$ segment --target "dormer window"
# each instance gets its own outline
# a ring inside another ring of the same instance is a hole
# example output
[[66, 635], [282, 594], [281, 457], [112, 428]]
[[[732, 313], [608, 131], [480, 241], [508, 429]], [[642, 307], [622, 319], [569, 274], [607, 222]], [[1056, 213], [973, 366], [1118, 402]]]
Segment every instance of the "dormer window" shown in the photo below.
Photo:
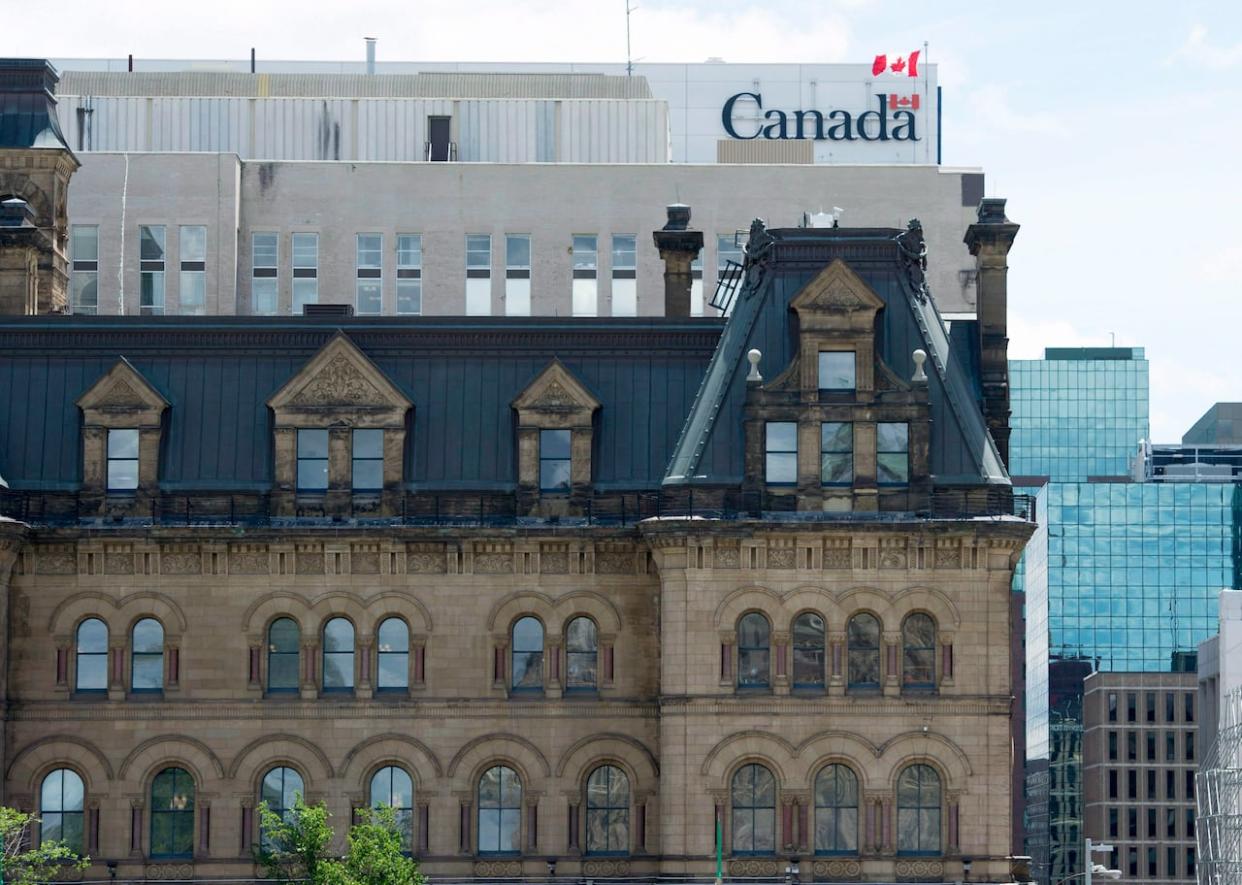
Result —
[[909, 424], [904, 422], [881, 422], [876, 424], [877, 430], [877, 482], [882, 485], [906, 485], [909, 481]]
[[847, 351], [820, 351], [818, 355], [818, 386], [819, 390], [834, 392], [856, 390], [856, 360], [854, 350]]
[[130, 492], [138, 489], [139, 430], [135, 428], [108, 429], [107, 442], [107, 491], [112, 492]]
[[383, 489], [383, 429], [354, 429], [352, 436], [352, 487], [355, 492], [377, 492]]
[[792, 485], [797, 483], [797, 424], [793, 422], [766, 422], [766, 483], [776, 485]]
[[522, 513], [559, 516], [575, 512], [587, 501], [592, 489], [592, 445], [595, 415], [601, 404], [564, 364], [554, 358], [511, 403], [517, 414], [517, 458], [518, 507]]
[[328, 487], [328, 449], [329, 433], [327, 429], [298, 429], [297, 434], [297, 491], [302, 492], [325, 492]]
[[821, 427], [821, 481], [823, 485], [837, 485], [848, 486], [852, 484], [854, 476], [853, 443], [853, 424], [848, 422], [822, 422]]
[[570, 492], [571, 478], [571, 432], [567, 430], [541, 430], [539, 458], [540, 472], [540, 489], [542, 493], [564, 494]]

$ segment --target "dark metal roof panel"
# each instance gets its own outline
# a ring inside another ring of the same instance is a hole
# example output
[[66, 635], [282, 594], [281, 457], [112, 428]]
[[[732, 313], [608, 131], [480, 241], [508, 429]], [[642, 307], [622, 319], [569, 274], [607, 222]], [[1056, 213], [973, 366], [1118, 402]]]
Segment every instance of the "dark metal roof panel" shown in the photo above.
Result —
[[24, 93], [0, 92], [0, 149], [69, 149], [59, 126], [51, 98], [44, 93], [28, 92]]

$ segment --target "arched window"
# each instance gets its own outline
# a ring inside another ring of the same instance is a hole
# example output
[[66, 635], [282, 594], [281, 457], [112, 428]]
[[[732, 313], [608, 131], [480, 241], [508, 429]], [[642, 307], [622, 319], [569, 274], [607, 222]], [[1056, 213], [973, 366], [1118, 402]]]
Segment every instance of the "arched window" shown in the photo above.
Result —
[[831, 764], [821, 769], [816, 778], [814, 789], [815, 813], [815, 853], [820, 854], [855, 854], [858, 847], [859, 795], [857, 778], [851, 769], [841, 764]]
[[483, 854], [512, 854], [520, 852], [520, 819], [522, 803], [522, 787], [518, 775], [510, 768], [503, 766], [495, 766], [486, 770], [480, 779], [478, 789], [478, 853]]
[[134, 624], [131, 639], [131, 690], [137, 692], [162, 690], [164, 682], [164, 631], [159, 621], [152, 618], [144, 618]]
[[279, 618], [270, 625], [268, 633], [268, 692], [296, 692], [299, 687], [299, 666], [300, 630], [296, 622], [289, 618]]
[[43, 780], [40, 801], [40, 839], [42, 843], [62, 842], [72, 850], [80, 854], [84, 849], [84, 785], [79, 775], [71, 769], [64, 768], [51, 771]]
[[[305, 798], [303, 779], [296, 770], [288, 767], [277, 767], [272, 769], [264, 776], [261, 786], [260, 800], [267, 803], [268, 809], [286, 822], [291, 821], [295, 802], [295, 796], [300, 795]], [[261, 841], [265, 847], [270, 847], [266, 834], [261, 832]]]
[[381, 691], [388, 690], [406, 690], [409, 684], [409, 628], [401, 618], [392, 617], [385, 620], [380, 624], [377, 634], [378, 646], [377, 689]]
[[770, 626], [766, 617], [758, 612], [752, 612], [743, 616], [738, 623], [737, 633], [738, 649], [738, 686], [744, 688], [768, 687], [770, 683]]
[[579, 617], [570, 621], [566, 630], [566, 687], [570, 690], [594, 689], [597, 685], [597, 668], [598, 650], [597, 629], [594, 621], [586, 617]]
[[776, 789], [774, 777], [765, 766], [757, 764], [746, 764], [734, 774], [731, 789], [732, 813], [732, 846], [734, 854], [770, 854], [775, 851], [776, 841], [775, 835]]
[[323, 636], [323, 687], [325, 691], [351, 691], [354, 686], [354, 628], [352, 623], [345, 618], [337, 617], [329, 620], [324, 627]]
[[397, 825], [401, 833], [403, 849], [408, 852], [412, 850], [414, 809], [413, 802], [413, 782], [411, 777], [404, 769], [394, 766], [387, 766], [376, 772], [370, 780], [370, 804], [372, 808], [391, 807], [394, 811]]
[[595, 769], [588, 778], [586, 796], [586, 850], [588, 854], [627, 854], [629, 850], [629, 822], [630, 790], [627, 776], [620, 768], [610, 765], [604, 765]]
[[195, 785], [189, 773], [179, 768], [167, 768], [160, 772], [151, 784], [150, 858], [189, 858], [193, 856], [194, 842], [194, 827]]
[[792, 635], [793, 664], [792, 669], [794, 688], [823, 688], [825, 681], [825, 625], [822, 616], [812, 612], [800, 614], [794, 621]]
[[860, 613], [850, 619], [847, 632], [848, 656], [848, 686], [852, 688], [878, 688], [880, 684], [880, 624], [876, 617], [867, 613]]
[[931, 617], [924, 613], [914, 613], [907, 616], [902, 625], [903, 659], [902, 675], [904, 688], [919, 689], [929, 689], [935, 687], [935, 623]]
[[78, 626], [76, 637], [76, 679], [75, 686], [77, 691], [107, 691], [108, 628], [102, 620], [90, 617]]
[[897, 845], [899, 854], [935, 855], [941, 852], [941, 783], [938, 773], [928, 765], [916, 764], [904, 769], [898, 777], [897, 788]]
[[542, 623], [534, 617], [523, 617], [514, 623], [512, 630], [512, 671], [511, 686], [514, 691], [528, 691], [541, 690], [543, 686], [542, 670], [544, 633]]

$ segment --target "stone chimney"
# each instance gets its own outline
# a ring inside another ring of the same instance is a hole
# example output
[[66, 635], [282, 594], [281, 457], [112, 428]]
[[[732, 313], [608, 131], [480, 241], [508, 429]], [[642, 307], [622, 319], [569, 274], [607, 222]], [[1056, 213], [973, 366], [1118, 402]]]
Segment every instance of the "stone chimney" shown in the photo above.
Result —
[[1007, 257], [1020, 226], [1009, 221], [1005, 214], [1006, 199], [1000, 198], [984, 198], [978, 208], [978, 221], [968, 228], [963, 240], [976, 260], [977, 280], [977, 323], [979, 331], [983, 406], [985, 419], [1004, 463], [1008, 467], [1009, 420], [1010, 416], [1008, 376], [1007, 335]]
[[667, 206], [667, 223], [662, 229], [653, 233], [654, 242], [665, 265], [665, 315], [669, 317], [690, 317], [692, 279], [691, 265], [702, 249], [704, 242], [704, 233], [689, 228], [691, 213], [689, 205], [677, 203]]
[[55, 88], [59, 78], [51, 64], [43, 59], [0, 59], [0, 315], [59, 314], [67, 311], [69, 290], [67, 197], [70, 178], [79, 165], [61, 133], [56, 116]]

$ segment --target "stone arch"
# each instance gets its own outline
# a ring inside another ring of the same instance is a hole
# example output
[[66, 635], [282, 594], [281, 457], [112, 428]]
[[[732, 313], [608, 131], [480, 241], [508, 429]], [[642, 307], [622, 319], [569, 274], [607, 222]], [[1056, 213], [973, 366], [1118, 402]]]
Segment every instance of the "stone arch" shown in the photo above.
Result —
[[568, 771], [578, 780], [586, 776], [587, 768], [594, 768], [597, 763], [613, 759], [621, 763], [630, 775], [633, 787], [637, 789], [641, 785], [654, 789], [659, 779], [659, 766], [655, 756], [641, 741], [624, 734], [610, 732], [588, 735], [578, 740], [563, 752], [554, 771], [559, 779]]
[[[510, 733], [495, 733], [477, 737], [463, 745], [447, 767], [447, 777], [459, 779], [454, 789], [473, 789], [477, 786], [473, 783], [480, 766], [493, 760], [511, 760], [519, 771], [532, 778], [538, 773], [545, 779], [550, 778], [552, 769], [543, 753], [529, 740]], [[462, 784], [458, 772], [463, 770], [470, 780]], [[530, 789], [534, 785], [527, 781], [526, 788]]]
[[878, 756], [880, 751], [872, 742], [854, 733], [832, 730], [818, 733], [806, 739], [796, 748], [800, 766], [795, 780], [813, 789], [815, 778], [822, 767], [833, 762], [840, 762], [850, 765], [859, 780], [860, 789], [865, 789], [869, 786], [867, 773], [873, 760]]
[[323, 781], [331, 779], [336, 775], [328, 758], [318, 746], [302, 737], [286, 733], [278, 733], [264, 736], [249, 743], [233, 757], [227, 769], [226, 776], [230, 781], [240, 779], [249, 784], [256, 784], [270, 766], [279, 762], [292, 763], [303, 777], [309, 790], [312, 779], [312, 772], [316, 771]]
[[556, 604], [552, 597], [542, 592], [531, 590], [519, 590], [504, 596], [494, 604], [488, 614], [486, 623], [488, 631], [492, 633], [508, 631], [513, 621], [523, 615], [531, 614], [537, 616], [543, 623], [546, 631], [555, 623], [554, 611]]
[[[388, 590], [366, 601], [367, 608], [372, 617], [371, 630], [376, 630], [381, 622], [389, 617], [395, 616], [403, 617], [412, 632], [430, 633], [435, 629], [431, 613], [424, 603], [412, 594], [398, 590]], [[401, 607], [393, 609], [391, 602], [399, 602]]]
[[66, 598], [53, 610], [48, 622], [48, 632], [52, 635], [71, 634], [73, 629], [80, 620], [91, 615], [104, 619], [108, 624], [110, 633], [119, 628], [118, 624], [112, 623], [103, 606], [107, 606], [124, 617], [126, 634], [134, 621], [144, 614], [149, 614], [159, 619], [167, 632], [185, 633], [189, 622], [181, 608], [169, 595], [156, 591], [141, 591], [127, 594], [120, 599], [97, 591], [85, 591]]
[[922, 761], [932, 764], [943, 776], [945, 789], [963, 790], [973, 771], [966, 753], [952, 740], [938, 732], [913, 731], [896, 735], [880, 746], [878, 755], [879, 765], [875, 773], [875, 782], [895, 786], [897, 773], [907, 765]]
[[732, 630], [741, 614], [749, 610], [762, 611], [772, 623], [779, 620], [778, 614], [781, 610], [782, 599], [779, 593], [765, 587], [753, 585], [739, 588], [726, 595], [717, 606], [712, 616], [718, 630]]
[[[124, 780], [133, 768], [149, 774], [152, 768], [163, 761], [171, 759], [180, 760], [195, 770], [199, 778], [205, 778], [210, 771], [219, 779], [225, 778], [225, 769], [217, 755], [202, 741], [185, 735], [167, 734], [150, 738], [136, 746], [123, 761], [118, 770], [118, 779]], [[199, 786], [204, 782], [200, 779]]]
[[[706, 755], [700, 768], [700, 774], [705, 776], [712, 785], [726, 784], [727, 779], [738, 763], [746, 759], [756, 760], [763, 759], [773, 763], [773, 771], [782, 785], [789, 783], [785, 775], [797, 756], [797, 751], [793, 744], [779, 735], [757, 730], [747, 730], [733, 733], [716, 744]], [[785, 760], [785, 765], [781, 765], [778, 760]]]
[[46, 191], [28, 176], [19, 172], [0, 173], [0, 199], [6, 199], [12, 196], [18, 197], [27, 202], [33, 211], [39, 226], [52, 226], [57, 218], [52, 208], [52, 203]]
[[70, 767], [82, 775], [88, 791], [97, 794], [105, 792], [104, 784], [114, 780], [113, 769], [106, 756], [92, 743], [76, 736], [64, 734], [53, 734], [34, 741], [15, 754], [6, 772], [6, 780], [30, 791], [32, 795], [38, 795], [38, 783], [46, 772], [55, 767]]
[[343, 591], [329, 591], [314, 598], [309, 604], [310, 616], [315, 622], [314, 627], [320, 634], [328, 620], [337, 617], [346, 617], [353, 625], [357, 635], [373, 631], [366, 604], [355, 594]]
[[[367, 771], [383, 760], [400, 761], [413, 777], [416, 787], [425, 789], [431, 780], [430, 773], [436, 780], [443, 778], [443, 769], [437, 756], [429, 747], [416, 739], [399, 733], [386, 733], [372, 736], [362, 741], [349, 750], [341, 762], [339, 768], [339, 777], [349, 785], [358, 780], [360, 771]], [[414, 750], [414, 759], [410, 755], [410, 750]]]
[[861, 611], [867, 611], [873, 614], [881, 621], [881, 631], [895, 629], [893, 625], [892, 605], [890, 597], [882, 591], [871, 587], [861, 586], [848, 589], [838, 597], [843, 627], [853, 615]]
[[782, 629], [791, 629], [794, 619], [802, 613], [813, 612], [825, 618], [827, 630], [842, 629], [844, 620], [837, 598], [822, 587], [802, 586], [785, 593], [782, 597], [782, 609], [785, 625]]
[[286, 590], [277, 590], [266, 594], [254, 600], [243, 615], [242, 622], [242, 632], [247, 635], [262, 635], [272, 620], [283, 616], [292, 618], [298, 623], [302, 634], [315, 633], [315, 625], [310, 623], [310, 605], [304, 597]]
[[556, 630], [563, 631], [568, 621], [577, 616], [584, 615], [591, 617], [601, 633], [617, 635], [621, 632], [622, 619], [618, 610], [611, 600], [599, 593], [587, 590], [575, 590], [558, 597], [554, 603], [554, 613], [557, 619]]
[[899, 624], [909, 614], [920, 611], [930, 614], [936, 620], [938, 629], [956, 630], [960, 628], [961, 622], [960, 613], [955, 603], [942, 591], [934, 587], [922, 586], [913, 586], [899, 592], [893, 599], [892, 607], [895, 620]]

